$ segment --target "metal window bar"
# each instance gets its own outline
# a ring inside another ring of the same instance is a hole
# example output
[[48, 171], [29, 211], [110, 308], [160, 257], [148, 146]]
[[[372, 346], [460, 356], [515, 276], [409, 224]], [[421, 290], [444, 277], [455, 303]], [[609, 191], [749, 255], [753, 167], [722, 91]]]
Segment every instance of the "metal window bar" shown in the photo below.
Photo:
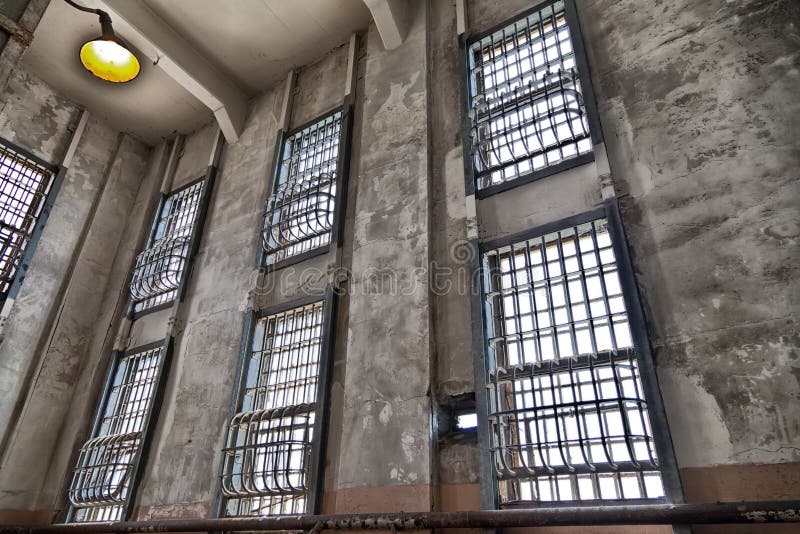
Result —
[[483, 252], [488, 367], [486, 389], [491, 460], [498, 481], [500, 506], [532, 502], [616, 501], [621, 500], [664, 501], [664, 490], [645, 396], [607, 220], [601, 218]]
[[262, 245], [265, 253], [265, 265], [272, 265], [292, 257], [326, 246], [330, 243], [334, 222], [337, 177], [342, 131], [342, 111], [338, 110], [287, 136], [281, 144], [279, 155], [280, 159], [272, 193], [267, 201], [263, 225]]
[[4, 303], [22, 263], [26, 248], [30, 242], [38, 218], [44, 206], [47, 195], [52, 185], [55, 174], [53, 170], [41, 164], [4, 141], [0, 141], [0, 307]]
[[477, 189], [481, 189], [502, 184], [592, 152], [593, 148], [588, 116], [577, 68], [577, 59], [563, 0], [559, 0], [522, 17], [499, 30], [468, 44], [468, 77], [471, 153]]
[[72, 507], [70, 521], [75, 522], [120, 521], [124, 519], [131, 492], [131, 486], [134, 472], [144, 439], [144, 433], [152, 411], [155, 394], [165, 355], [165, 348], [159, 345], [153, 348], [136, 349], [121, 356], [117, 360], [99, 412], [102, 414], [89, 440], [81, 447], [68, 492], [68, 497]]
[[137, 313], [169, 303], [176, 298], [189, 255], [192, 235], [207, 180], [202, 179], [167, 196], [163, 199], [147, 245], [137, 257], [131, 280], [130, 291], [133, 302], [133, 311]]
[[223, 515], [227, 517], [296, 514], [307, 512], [309, 508], [312, 448], [316, 440], [315, 425], [318, 414], [318, 388], [320, 380], [325, 301], [319, 301], [259, 318], [255, 324], [249, 355], [246, 359], [243, 392], [236, 413], [229, 424], [226, 446], [223, 450], [223, 464], [221, 480], [221, 492], [224, 498]]

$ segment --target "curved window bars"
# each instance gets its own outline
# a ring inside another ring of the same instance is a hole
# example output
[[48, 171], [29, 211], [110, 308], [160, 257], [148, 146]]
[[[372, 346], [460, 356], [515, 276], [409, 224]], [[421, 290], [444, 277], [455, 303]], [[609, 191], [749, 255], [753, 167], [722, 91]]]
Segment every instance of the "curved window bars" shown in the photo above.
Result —
[[265, 254], [265, 265], [272, 265], [287, 259], [327, 246], [330, 242], [334, 221], [338, 167], [342, 130], [342, 111], [339, 110], [291, 133], [283, 140], [279, 154], [279, 160], [272, 193], [267, 201], [263, 223], [262, 243]]
[[0, 141], [0, 307], [5, 302], [23, 260], [26, 248], [30, 243], [36, 222], [45, 204], [46, 197], [54, 180], [54, 170], [43, 165], [4, 141]]
[[323, 336], [324, 300], [262, 317], [257, 320], [251, 342], [251, 351], [246, 360], [241, 396], [228, 428], [227, 441], [223, 453], [221, 489], [224, 500], [223, 516], [272, 515], [306, 513], [310, 504], [311, 453], [314, 444], [320, 382]]
[[134, 312], [140, 312], [166, 304], [175, 299], [188, 258], [194, 227], [206, 182], [204, 178], [181, 189], [164, 198], [161, 204], [146, 248], [137, 256], [130, 287], [130, 292], [134, 305]]
[[165, 349], [161, 346], [154, 348], [133, 350], [116, 359], [110, 386], [102, 401], [99, 420], [95, 424], [91, 438], [81, 448], [68, 492], [71, 508], [68, 522], [118, 521], [124, 519], [129, 500], [133, 475], [142, 446], [144, 433], [152, 410], [156, 386], [162, 367]]
[[553, 502], [633, 500], [662, 500], [664, 493], [649, 414], [607, 220], [599, 219], [486, 251], [483, 260], [487, 331], [487, 402], [492, 462], [499, 485], [500, 504], [505, 506], [526, 502]]
[[593, 151], [587, 112], [577, 66], [576, 55], [563, 1], [557, 1], [468, 44], [470, 141], [476, 186], [478, 190], [498, 185], [545, 169]]

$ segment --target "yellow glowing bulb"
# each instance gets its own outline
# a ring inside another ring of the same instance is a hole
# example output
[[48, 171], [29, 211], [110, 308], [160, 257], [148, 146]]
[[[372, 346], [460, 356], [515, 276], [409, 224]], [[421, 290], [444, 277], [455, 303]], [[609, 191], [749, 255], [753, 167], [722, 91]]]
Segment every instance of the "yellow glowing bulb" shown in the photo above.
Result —
[[80, 50], [80, 56], [83, 66], [94, 75], [104, 80], [118, 83], [130, 81], [138, 75], [140, 70], [140, 64], [132, 52], [120, 44], [112, 40], [98, 39], [85, 43]]

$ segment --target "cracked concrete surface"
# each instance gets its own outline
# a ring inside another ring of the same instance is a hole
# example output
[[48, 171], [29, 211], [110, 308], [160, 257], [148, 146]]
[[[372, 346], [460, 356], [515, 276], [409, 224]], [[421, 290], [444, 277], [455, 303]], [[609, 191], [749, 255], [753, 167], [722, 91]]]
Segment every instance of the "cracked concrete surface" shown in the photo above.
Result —
[[[614, 188], [620, 200], [637, 282], [644, 301], [664, 400], [679, 466], [685, 469], [800, 462], [798, 208], [800, 48], [800, 6], [787, 0], [641, 2], [601, 0], [578, 3]], [[436, 505], [436, 484], [474, 488], [479, 482], [475, 439], [436, 441], [436, 405], [450, 396], [473, 392], [469, 294], [434, 294], [426, 269], [433, 263], [459, 271], [468, 259], [453, 253], [453, 244], [465, 240], [467, 219], [461, 148], [460, 57], [452, 2], [416, 1], [408, 37], [400, 49], [385, 51], [374, 25], [360, 38], [353, 152], [342, 261], [355, 275], [338, 311], [325, 491], [341, 500], [327, 511], [369, 510], [387, 500], [426, 510]], [[51, 510], [62, 506], [75, 446], [83, 439], [108, 357], [106, 335], [112, 327], [138, 230], [147, 224], [148, 188], [160, 181], [158, 158], [147, 147], [91, 121], [47, 228], [0, 345], [0, 428], [7, 419], [20, 374], [31, 365], [42, 365], [6, 460], [14, 467], [0, 471], [0, 509]], [[225, 145], [201, 245], [181, 312], [172, 371], [138, 500], [143, 518], [210, 514], [248, 299], [262, 308], [286, 301], [321, 281], [336, 258], [333, 252], [308, 261], [319, 273], [311, 282], [301, 273], [256, 296], [253, 269], [283, 95], [282, 84], [251, 100], [247, 124], [238, 144]], [[602, 200], [598, 165], [590, 164], [478, 201], [477, 211], [482, 239], [506, 235], [597, 207]], [[78, 108], [20, 69], [12, 75], [0, 112], [0, 134], [54, 163], [63, 155]], [[299, 71], [291, 127], [341, 104], [348, 53], [345, 45]], [[175, 176], [175, 188], [204, 173], [215, 128], [205, 127], [189, 136]], [[470, 30], [480, 32], [531, 6], [529, 1], [470, 0]], [[138, 320], [131, 337], [143, 343], [163, 335], [165, 313]], [[748, 496], [747, 488], [724, 488], [703, 498]], [[409, 292], [381, 284], [380, 274], [388, 268]], [[793, 478], [785, 473], [778, 483], [791, 487]]]

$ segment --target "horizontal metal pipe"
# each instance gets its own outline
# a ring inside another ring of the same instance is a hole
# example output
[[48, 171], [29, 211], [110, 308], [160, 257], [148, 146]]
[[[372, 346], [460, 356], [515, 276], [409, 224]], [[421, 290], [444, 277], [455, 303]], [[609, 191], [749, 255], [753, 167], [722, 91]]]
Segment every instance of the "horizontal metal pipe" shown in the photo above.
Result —
[[374, 529], [388, 530], [392, 528], [410, 530], [441, 528], [490, 528], [513, 527], [615, 525], [772, 523], [800, 523], [800, 500], [787, 501], [625, 506], [601, 506], [566, 508], [550, 508], [480, 511], [317, 515], [302, 515], [275, 517], [139, 521], [29, 526], [17, 525], [0, 526], [0, 533], [22, 533], [35, 534], [85, 532], [129, 533], [136, 532], [259, 531], [341, 529], [357, 530]]

